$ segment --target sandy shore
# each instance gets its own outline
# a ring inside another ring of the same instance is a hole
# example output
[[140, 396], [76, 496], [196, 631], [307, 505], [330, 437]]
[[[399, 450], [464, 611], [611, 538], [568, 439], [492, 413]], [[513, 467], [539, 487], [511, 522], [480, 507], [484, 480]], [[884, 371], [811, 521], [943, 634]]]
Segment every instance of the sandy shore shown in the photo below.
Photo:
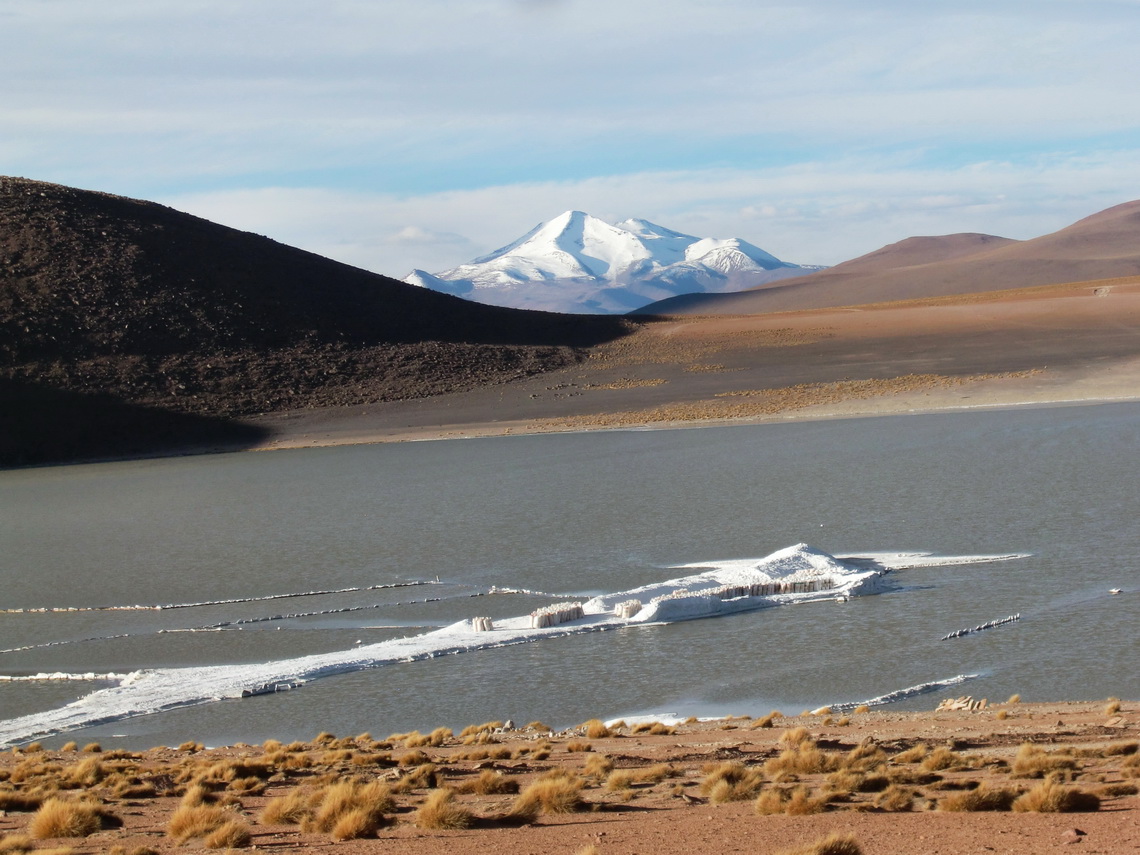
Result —
[[[203, 749], [192, 744], [137, 753], [16, 750], [0, 757], [0, 847], [13, 852], [35, 828], [35, 803], [53, 791], [66, 800], [92, 799], [108, 818], [88, 836], [35, 840], [36, 846], [66, 845], [76, 852], [176, 852], [204, 845], [200, 835], [181, 843], [169, 832], [180, 803], [207, 799], [220, 819], [236, 822], [230, 841], [279, 852], [329, 848], [344, 853], [393, 852], [432, 855], [456, 850], [521, 855], [546, 851], [576, 853], [591, 845], [600, 853], [781, 852], [836, 832], [853, 836], [865, 854], [916, 855], [987, 852], [1032, 853], [1062, 852], [1131, 853], [1139, 848], [1140, 704], [1099, 702], [1039, 704], [995, 703], [984, 709], [917, 713], [870, 711], [733, 718], [652, 728], [646, 723], [587, 734], [585, 727], [554, 735], [537, 723], [504, 730], [476, 726], [458, 735], [448, 731], [340, 738], [325, 734], [308, 743]], [[368, 798], [385, 801], [372, 828], [353, 840], [312, 812], [331, 784], [373, 783]], [[1076, 814], [1009, 810], [1011, 800], [1043, 786], [1045, 777], [1085, 794]], [[515, 790], [558, 780], [569, 812], [521, 811]], [[460, 828], [436, 829], [419, 809], [436, 788], [451, 789]], [[291, 795], [309, 819], [291, 823], [265, 809]], [[984, 812], [954, 811], [988, 792], [1001, 809]]]
[[1080, 404], [1140, 400], [1140, 281], [1140, 277], [1103, 283], [1087, 283], [900, 303], [752, 316], [660, 319], [627, 338], [597, 348], [579, 365], [509, 384], [420, 400], [280, 414], [254, 420], [271, 435], [256, 448], [266, 449], [598, 429], [693, 426], [960, 410], [973, 408]]

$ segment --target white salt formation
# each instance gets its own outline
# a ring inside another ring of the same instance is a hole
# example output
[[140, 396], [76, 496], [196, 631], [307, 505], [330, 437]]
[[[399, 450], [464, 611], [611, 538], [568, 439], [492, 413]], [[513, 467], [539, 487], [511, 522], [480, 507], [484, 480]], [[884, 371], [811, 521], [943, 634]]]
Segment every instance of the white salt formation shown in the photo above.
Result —
[[683, 577], [593, 599], [585, 603], [559, 603], [520, 617], [466, 619], [431, 632], [341, 650], [267, 662], [141, 670], [122, 677], [105, 675], [119, 682], [58, 708], [0, 721], [0, 746], [7, 746], [100, 723], [106, 723], [179, 707], [290, 689], [321, 677], [389, 665], [585, 632], [597, 632], [633, 626], [701, 618], [794, 603], [834, 600], [882, 591], [882, 577], [894, 568], [987, 562], [1022, 557], [1018, 555], [938, 557], [915, 553], [875, 553], [841, 559], [800, 543], [760, 559], [745, 559], [679, 568], [700, 571]]

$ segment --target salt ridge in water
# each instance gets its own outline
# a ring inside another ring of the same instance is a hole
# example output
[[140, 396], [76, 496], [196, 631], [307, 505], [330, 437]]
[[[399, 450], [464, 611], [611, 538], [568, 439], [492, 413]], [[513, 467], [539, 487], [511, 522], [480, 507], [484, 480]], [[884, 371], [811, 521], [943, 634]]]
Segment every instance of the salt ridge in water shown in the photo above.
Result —
[[287, 689], [320, 677], [451, 654], [496, 648], [565, 635], [717, 616], [761, 608], [878, 593], [882, 588], [881, 577], [892, 569], [1009, 560], [1023, 555], [1000, 555], [935, 558], [926, 553], [875, 553], [839, 558], [801, 543], [761, 558], [685, 566], [677, 569], [706, 569], [698, 573], [618, 593], [596, 597], [581, 605], [573, 621], [544, 625], [529, 615], [495, 621], [491, 631], [479, 631], [480, 619], [464, 620], [428, 633], [344, 650], [264, 663], [142, 670], [123, 677], [119, 685], [93, 692], [65, 706], [0, 722], [0, 746], [184, 706]]

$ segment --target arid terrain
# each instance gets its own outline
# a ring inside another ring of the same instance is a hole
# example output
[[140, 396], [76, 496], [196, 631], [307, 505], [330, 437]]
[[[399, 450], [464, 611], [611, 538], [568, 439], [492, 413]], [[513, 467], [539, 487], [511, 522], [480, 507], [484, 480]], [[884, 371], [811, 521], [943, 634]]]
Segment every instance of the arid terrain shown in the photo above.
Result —
[[1135, 399], [1140, 386], [1140, 202], [1120, 205], [1033, 241], [1014, 241], [982, 235], [911, 238], [787, 285], [736, 294], [708, 309], [720, 314], [623, 318], [501, 310], [422, 289], [147, 202], [17, 178], [0, 178], [0, 466], [378, 441], [596, 428], [713, 424], [762, 419], [870, 414], [967, 407]]
[[269, 435], [262, 448], [546, 431], [736, 423], [760, 420], [884, 414], [974, 407], [1132, 400], [1140, 394], [1140, 276], [1118, 279], [850, 307], [758, 315], [660, 318], [615, 341], [592, 348], [584, 361], [525, 380], [417, 401], [277, 414], [251, 421]]
[[[557, 734], [542, 725], [491, 722], [456, 733], [446, 729], [379, 736], [322, 734], [307, 742], [205, 749], [193, 743], [135, 753], [69, 745], [59, 752], [31, 746], [6, 752], [0, 762], [0, 852], [61, 847], [74, 852], [177, 852], [198, 848], [255, 848], [271, 851], [395, 852], [428, 855], [461, 850], [509, 855], [543, 852], [679, 855], [694, 852], [854, 852], [888, 855], [1079, 852], [1132, 853], [1140, 846], [1140, 708], [1129, 702], [1022, 704], [1015, 698], [980, 709], [915, 713], [867, 710], [748, 716], [675, 725], [590, 722]], [[832, 833], [849, 838], [845, 848], [810, 847]]]

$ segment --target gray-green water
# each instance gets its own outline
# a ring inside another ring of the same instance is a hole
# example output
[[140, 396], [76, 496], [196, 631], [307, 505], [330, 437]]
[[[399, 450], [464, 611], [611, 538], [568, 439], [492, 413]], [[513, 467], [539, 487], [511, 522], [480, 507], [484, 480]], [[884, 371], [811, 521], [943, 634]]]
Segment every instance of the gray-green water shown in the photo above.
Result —
[[[183, 609], [0, 614], [0, 676], [56, 671], [101, 673], [195, 664], [269, 661], [410, 634], [465, 617], [521, 615], [550, 599], [532, 595], [479, 596], [495, 585], [564, 595], [615, 591], [678, 575], [669, 565], [764, 554], [800, 541], [836, 553], [927, 550], [946, 555], [1023, 552], [1033, 556], [1020, 561], [900, 571], [888, 595], [558, 639], [329, 677], [291, 692], [186, 708], [85, 729], [64, 738], [137, 746], [197, 739], [212, 743], [403, 730], [507, 718], [558, 725], [647, 711], [754, 714], [865, 698], [966, 672], [982, 676], [948, 692], [1002, 698], [1019, 691], [1025, 699], [1140, 697], [1138, 486], [1140, 473], [1140, 405], [1122, 404], [778, 424], [698, 430], [601, 433], [368, 446], [0, 472], [0, 608], [211, 602]], [[96, 682], [0, 682], [0, 719], [52, 708], [100, 686]], [[960, 639], [939, 641], [947, 632], [1019, 612], [1021, 622]], [[405, 583], [433, 584], [272, 599], [266, 596]], [[939, 696], [926, 695], [901, 705], [932, 707]], [[308, 616], [234, 624], [283, 614]]]

